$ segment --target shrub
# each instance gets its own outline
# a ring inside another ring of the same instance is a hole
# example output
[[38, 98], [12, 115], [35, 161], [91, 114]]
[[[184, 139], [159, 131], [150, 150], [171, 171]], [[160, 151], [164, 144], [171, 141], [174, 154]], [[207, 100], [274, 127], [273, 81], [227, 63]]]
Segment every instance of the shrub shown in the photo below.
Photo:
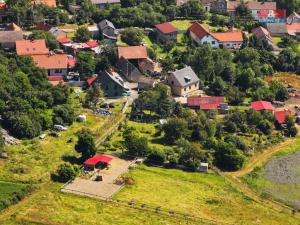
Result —
[[67, 182], [69, 180], [73, 180], [76, 176], [78, 173], [78, 169], [73, 166], [69, 163], [64, 163], [59, 166], [56, 172], [58, 177], [59, 181], [63, 182]]
[[158, 165], [163, 165], [166, 159], [166, 155], [165, 155], [164, 151], [162, 151], [155, 149], [156, 150], [152, 150], [150, 154], [147, 156], [146, 163], [148, 163]]

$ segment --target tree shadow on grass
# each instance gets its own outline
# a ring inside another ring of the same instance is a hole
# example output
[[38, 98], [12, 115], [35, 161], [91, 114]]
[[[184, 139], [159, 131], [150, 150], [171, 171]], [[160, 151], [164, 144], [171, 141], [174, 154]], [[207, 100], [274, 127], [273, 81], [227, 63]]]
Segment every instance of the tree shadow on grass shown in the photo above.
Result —
[[157, 144], [164, 145], [168, 145], [168, 143], [164, 137], [158, 137], [160, 138], [155, 138], [151, 140], [152, 143]]
[[62, 160], [66, 162], [68, 162], [72, 164], [76, 164], [79, 165], [83, 163], [83, 161], [81, 157], [78, 158], [78, 157], [70, 155], [64, 155], [63, 157], [62, 155]]

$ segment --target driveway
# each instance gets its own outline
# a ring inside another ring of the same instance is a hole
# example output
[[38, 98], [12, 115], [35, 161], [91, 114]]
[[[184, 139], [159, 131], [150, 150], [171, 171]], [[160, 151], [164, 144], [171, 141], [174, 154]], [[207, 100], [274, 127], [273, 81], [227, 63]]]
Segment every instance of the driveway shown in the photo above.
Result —
[[[124, 160], [114, 156], [111, 156], [113, 159], [110, 164], [111, 164], [110, 168], [101, 170], [99, 172], [95, 172], [91, 178], [87, 179], [82, 178], [78, 177], [73, 181], [65, 185], [62, 189], [63, 192], [67, 192], [82, 195], [88, 196], [101, 199], [106, 199], [110, 198], [124, 186], [120, 185], [114, 184], [114, 182], [117, 178], [128, 170], [129, 165], [131, 165], [134, 161]], [[102, 176], [103, 181], [94, 181], [97, 175]]]

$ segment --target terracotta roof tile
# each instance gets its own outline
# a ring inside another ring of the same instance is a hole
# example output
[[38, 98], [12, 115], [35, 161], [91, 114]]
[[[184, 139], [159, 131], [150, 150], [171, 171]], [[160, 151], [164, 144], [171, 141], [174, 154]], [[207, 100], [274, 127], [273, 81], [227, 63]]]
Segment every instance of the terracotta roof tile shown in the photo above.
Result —
[[264, 101], [254, 101], [256, 102], [251, 102], [251, 106], [254, 110], [258, 111], [263, 110], [267, 110], [274, 111], [274, 109], [271, 103], [272, 102]]
[[57, 54], [53, 55], [47, 54], [49, 55], [34, 55], [32, 56], [33, 60], [37, 65], [39, 67], [45, 69], [67, 69], [68, 65], [68, 59], [66, 54]]
[[163, 33], [166, 34], [177, 32], [179, 31], [170, 23], [168, 22], [164, 23], [155, 25], [155, 27]]
[[56, 0], [33, 0], [32, 2], [35, 4], [44, 4], [48, 6], [49, 7], [56, 7]]
[[204, 36], [209, 34], [209, 31], [202, 25], [197, 22], [196, 22], [194, 23], [193, 23], [189, 30], [191, 30], [189, 31], [193, 33], [200, 39], [202, 39]]
[[212, 36], [220, 42], [242, 42], [243, 40], [243, 36], [241, 31], [233, 31], [231, 32], [221, 32], [211, 33]]
[[273, 114], [275, 114], [275, 117], [278, 123], [281, 124], [285, 122], [285, 120], [286, 116], [291, 115], [291, 111], [289, 110], [284, 110], [282, 111], [277, 111]]
[[47, 54], [49, 53], [49, 49], [46, 47], [46, 43], [44, 39], [40, 39], [36, 40], [17, 40], [16, 43], [16, 49], [17, 55], [40, 55]]
[[147, 50], [145, 46], [129, 46], [127, 47], [118, 47], [118, 54], [119, 58], [124, 57], [126, 59], [144, 59], [148, 57], [148, 55]]

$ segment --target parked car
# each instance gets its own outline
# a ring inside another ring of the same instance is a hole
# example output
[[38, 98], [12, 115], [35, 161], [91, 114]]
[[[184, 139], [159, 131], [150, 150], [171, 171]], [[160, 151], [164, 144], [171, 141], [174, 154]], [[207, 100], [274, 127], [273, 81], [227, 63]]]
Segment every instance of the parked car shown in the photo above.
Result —
[[61, 125], [54, 125], [53, 129], [57, 131], [66, 131], [67, 129], [68, 128]]
[[45, 139], [46, 135], [47, 134], [42, 134], [40, 135], [39, 136], [40, 139]]

